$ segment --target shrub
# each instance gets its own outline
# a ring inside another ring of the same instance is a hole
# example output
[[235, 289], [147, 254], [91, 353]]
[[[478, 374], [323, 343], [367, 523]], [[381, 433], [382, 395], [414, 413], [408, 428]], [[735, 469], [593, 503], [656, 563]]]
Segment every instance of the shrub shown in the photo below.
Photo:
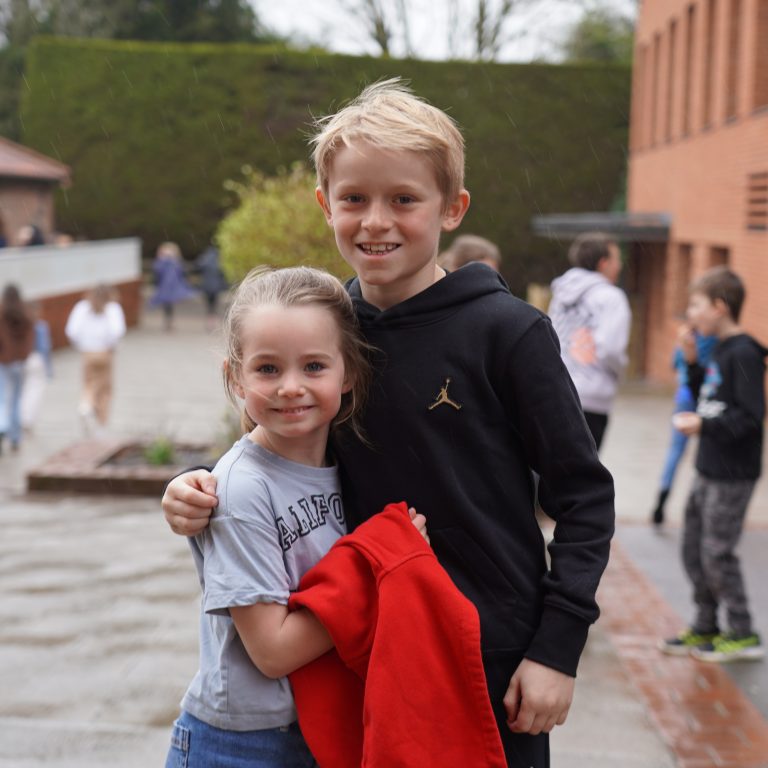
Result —
[[269, 177], [247, 166], [243, 168], [244, 181], [227, 181], [224, 188], [235, 194], [238, 204], [221, 222], [215, 236], [220, 249], [222, 266], [228, 279], [232, 282], [239, 281], [253, 266], [264, 265], [279, 267], [306, 265], [324, 268], [341, 279], [349, 278], [351, 270], [338, 253], [332, 234], [315, 199], [315, 177], [303, 163], [294, 163], [289, 169], [279, 168], [276, 176]]
[[176, 450], [173, 442], [169, 437], [161, 436], [149, 443], [144, 450], [144, 457], [148, 464], [155, 466], [170, 465], [175, 462]]

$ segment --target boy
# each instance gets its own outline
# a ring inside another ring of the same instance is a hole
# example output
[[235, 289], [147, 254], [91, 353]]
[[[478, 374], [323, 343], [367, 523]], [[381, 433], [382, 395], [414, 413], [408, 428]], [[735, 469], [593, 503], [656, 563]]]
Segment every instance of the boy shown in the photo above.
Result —
[[502, 259], [499, 248], [491, 241], [483, 237], [470, 234], [456, 236], [449, 248], [438, 256], [438, 265], [449, 271], [454, 271], [469, 263], [476, 262], [482, 263], [499, 273]]
[[631, 320], [631, 310], [625, 293], [616, 285], [622, 268], [621, 254], [617, 243], [602, 232], [580, 234], [569, 248], [568, 259], [573, 267], [552, 282], [552, 296], [548, 311], [559, 338], [564, 362], [573, 380], [581, 401], [587, 423], [599, 452], [608, 422], [609, 415], [618, 387], [619, 379], [627, 363], [627, 349]]
[[[734, 551], [742, 532], [747, 506], [760, 473], [765, 411], [764, 378], [766, 349], [742, 330], [738, 323], [746, 290], [737, 274], [720, 266], [705, 273], [690, 286], [687, 318], [692, 328], [681, 336], [681, 345], [688, 364], [689, 383], [698, 403], [696, 412], [680, 412], [673, 417], [673, 425], [685, 435], [700, 434], [696, 463], [697, 473], [686, 504], [682, 548], [683, 563], [692, 585], [696, 614], [692, 625], [677, 637], [662, 641], [660, 650], [672, 654], [691, 654], [698, 659], [711, 662], [763, 658], [764, 652], [760, 637], [753, 630], [738, 557]], [[693, 329], [702, 335], [715, 335], [718, 340], [705, 371], [698, 363]], [[718, 626], [718, 606], [725, 605], [729, 632], [720, 634]]]
[[[599, 616], [594, 594], [607, 561], [614, 522], [612, 477], [600, 464], [548, 318], [510, 294], [499, 275], [475, 263], [449, 275], [436, 264], [440, 233], [457, 229], [470, 202], [463, 184], [463, 137], [447, 114], [423, 102], [394, 80], [374, 84], [337, 114], [321, 122], [313, 154], [318, 177], [317, 198], [334, 233], [339, 250], [358, 275], [349, 284], [363, 332], [374, 348], [375, 379], [362, 419], [368, 441], [364, 444], [351, 433], [339, 436], [333, 447], [340, 464], [345, 507], [350, 528], [381, 509], [391, 499], [404, 499], [427, 514], [432, 545], [441, 564], [480, 613], [484, 665], [491, 700], [510, 766], [544, 768], [549, 765], [548, 731], [565, 720], [571, 702], [576, 669], [590, 624]], [[163, 505], [168, 522], [177, 533], [193, 534], [205, 525], [215, 487], [206, 474], [200, 471], [176, 478], [167, 489]], [[550, 549], [553, 567], [547, 571], [542, 537], [536, 521], [531, 468], [540, 475], [539, 499], [558, 525]]]

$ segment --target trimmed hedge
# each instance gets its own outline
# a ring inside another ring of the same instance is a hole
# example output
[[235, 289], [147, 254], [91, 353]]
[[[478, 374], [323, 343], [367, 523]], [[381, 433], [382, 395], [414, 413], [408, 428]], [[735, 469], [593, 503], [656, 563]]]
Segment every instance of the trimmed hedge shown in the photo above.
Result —
[[467, 186], [472, 194], [472, 207], [460, 231], [480, 234], [498, 243], [504, 256], [504, 274], [518, 292], [530, 281], [547, 281], [564, 268], [563, 246], [532, 236], [529, 218], [538, 213], [609, 209], [621, 191], [626, 160], [630, 74], [627, 67], [490, 64], [383, 59], [293, 52], [247, 45], [171, 44], [41, 38], [30, 44], [26, 65], [27, 88], [22, 93], [23, 142], [72, 166], [74, 186], [59, 197], [57, 212], [60, 229], [91, 238], [137, 235], [143, 239], [147, 256], [161, 240], [177, 240], [189, 257], [204, 249], [226, 205], [222, 182], [239, 176], [245, 163], [267, 174], [308, 156], [306, 138], [312, 115], [324, 115], [358, 93], [364, 83], [396, 74], [410, 79], [416, 92], [447, 111], [461, 124], [467, 140]]

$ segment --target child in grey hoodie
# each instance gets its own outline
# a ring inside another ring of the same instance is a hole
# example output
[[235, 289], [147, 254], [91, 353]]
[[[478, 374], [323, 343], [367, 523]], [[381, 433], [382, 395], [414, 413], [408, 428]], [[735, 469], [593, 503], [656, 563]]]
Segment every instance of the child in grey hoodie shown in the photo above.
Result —
[[552, 297], [548, 312], [560, 341], [563, 360], [572, 378], [580, 398], [585, 417], [598, 449], [601, 444], [620, 377], [627, 363], [627, 348], [631, 318], [631, 311], [625, 293], [616, 285], [622, 266], [619, 248], [613, 240], [601, 233], [585, 233], [576, 238], [569, 251], [568, 258], [573, 267], [552, 283]]

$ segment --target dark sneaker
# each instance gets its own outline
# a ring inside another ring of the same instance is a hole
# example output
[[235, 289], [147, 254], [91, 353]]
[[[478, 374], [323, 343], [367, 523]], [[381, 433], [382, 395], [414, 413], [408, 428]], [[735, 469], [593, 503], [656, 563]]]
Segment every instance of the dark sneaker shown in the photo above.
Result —
[[743, 636], [738, 636], [730, 634], [716, 636], [711, 642], [705, 643], [691, 650], [691, 656], [701, 661], [712, 662], [726, 662], [740, 660], [758, 660], [764, 658], [765, 652], [758, 634], [751, 634]]
[[678, 655], [682, 656], [687, 655], [696, 647], [713, 643], [715, 639], [720, 636], [716, 633], [700, 633], [688, 628], [675, 637], [661, 640], [659, 644], [659, 649], [663, 652], [672, 655]]

